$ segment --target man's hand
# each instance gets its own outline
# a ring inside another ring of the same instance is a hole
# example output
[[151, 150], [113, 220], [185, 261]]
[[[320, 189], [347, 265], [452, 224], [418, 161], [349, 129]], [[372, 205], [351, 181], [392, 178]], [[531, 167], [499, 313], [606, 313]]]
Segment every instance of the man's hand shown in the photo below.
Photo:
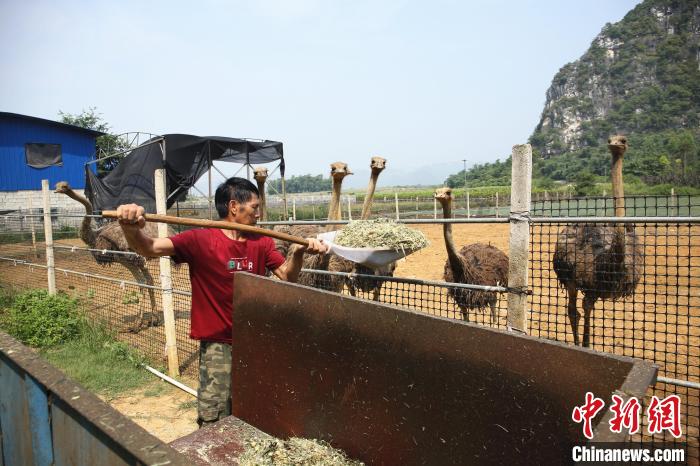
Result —
[[316, 238], [306, 238], [306, 241], [308, 241], [308, 246], [294, 245], [293, 254], [302, 256], [304, 253], [313, 254], [324, 254], [328, 253], [329, 249], [327, 245], [323, 241]]
[[144, 228], [146, 221], [144, 216], [145, 212], [144, 208], [135, 204], [127, 204], [123, 205], [120, 205], [117, 209], [118, 220], [123, 229], [132, 229], [136, 228], [140, 229]]

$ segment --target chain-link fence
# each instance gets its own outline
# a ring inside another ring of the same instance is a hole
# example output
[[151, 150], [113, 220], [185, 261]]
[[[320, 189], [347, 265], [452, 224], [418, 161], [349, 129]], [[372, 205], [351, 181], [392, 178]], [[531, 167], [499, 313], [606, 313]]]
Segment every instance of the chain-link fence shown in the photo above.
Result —
[[572, 199], [556, 202], [542, 202], [533, 204], [534, 219], [531, 228], [531, 335], [573, 344], [576, 334], [582, 344], [588, 339], [591, 349], [652, 361], [660, 366], [660, 382], [647, 394], [646, 407], [652, 394], [662, 398], [671, 395], [680, 395], [683, 436], [678, 440], [667, 434], [652, 440], [677, 443], [688, 441], [691, 458], [698, 459], [698, 423], [700, 407], [700, 251], [700, 198], [691, 196], [634, 196], [625, 199], [626, 222], [597, 222], [596, 218], [614, 215], [614, 202], [612, 198]]
[[[697, 458], [700, 362], [700, 196], [628, 196], [626, 200], [626, 220], [615, 222], [596, 220], [614, 214], [614, 201], [610, 198], [566, 199], [543, 199], [532, 204], [530, 234], [530, 334], [574, 344], [570, 307], [582, 315], [575, 327], [582, 343], [586, 333], [591, 349], [649, 360], [659, 365], [661, 381], [648, 394], [663, 397], [674, 393], [681, 397], [683, 436], [679, 440], [668, 438], [654, 440], [689, 442], [691, 458]], [[127, 259], [137, 259], [130, 253], [86, 248], [77, 232], [83, 219], [81, 212], [52, 212], [57, 286], [62, 291], [79, 295], [90, 315], [110, 325], [125, 340], [154, 358], [164, 358], [165, 337], [162, 324], [159, 262], [142, 261], [148, 274], [137, 275]], [[504, 329], [507, 323], [506, 284], [491, 288], [406, 278], [378, 276], [346, 266], [340, 269], [306, 270], [300, 280], [316, 287], [449, 318], [460, 319]], [[36, 210], [0, 216], [0, 286], [19, 288], [46, 288], [46, 253], [41, 212]], [[190, 287], [186, 264], [172, 269], [180, 371], [196, 377], [197, 345], [189, 337]], [[490, 304], [477, 308], [461, 308], [458, 303], [468, 293], [484, 293], [494, 296]], [[575, 293], [578, 299], [569, 301], [570, 293]], [[586, 308], [590, 315], [586, 332]], [[184, 209], [173, 214], [188, 215]]]

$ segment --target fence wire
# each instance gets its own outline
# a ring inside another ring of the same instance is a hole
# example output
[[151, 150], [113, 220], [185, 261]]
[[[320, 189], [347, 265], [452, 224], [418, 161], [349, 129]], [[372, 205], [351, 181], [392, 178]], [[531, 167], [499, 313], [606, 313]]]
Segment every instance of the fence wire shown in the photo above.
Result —
[[[697, 384], [700, 379], [700, 225], [695, 223], [643, 221], [628, 225], [596, 225], [569, 221], [567, 217], [614, 216], [614, 201], [610, 198], [583, 199], [545, 199], [533, 202], [531, 217], [549, 217], [554, 221], [531, 223], [530, 256], [530, 331], [532, 335], [573, 344], [573, 335], [567, 311], [568, 291], [562, 284], [554, 265], [557, 243], [572, 263], [594, 264], [595, 253], [614, 243], [616, 236], [633, 234], [641, 252], [635, 255], [633, 247], [607, 256], [595, 281], [580, 284], [575, 308], [583, 315], [583, 295], [608, 295], [594, 302], [590, 320], [590, 347], [595, 350], [644, 359], [659, 364], [661, 376]], [[60, 290], [80, 296], [90, 315], [110, 326], [119, 336], [157, 361], [163, 361], [165, 340], [162, 322], [158, 260], [144, 261], [152, 281], [137, 278], [124, 263], [129, 254], [88, 249], [77, 236], [82, 217], [80, 210], [66, 213], [52, 212], [57, 285]], [[506, 328], [507, 300], [504, 292], [476, 290], [443, 282], [353, 273], [335, 273], [322, 270], [305, 270], [300, 277], [302, 284], [444, 317], [464, 320], [498, 328]], [[41, 210], [35, 209], [22, 215], [4, 215], [0, 221], [0, 285], [19, 289], [46, 288], [46, 255]], [[197, 343], [189, 339], [190, 285], [187, 265], [173, 267], [173, 282], [180, 371], [197, 378]], [[700, 217], [700, 196], [630, 196], [625, 199], [627, 217]], [[683, 437], [679, 440], [659, 437], [652, 441], [688, 442], [691, 459], [698, 459], [699, 390], [695, 388], [659, 382], [647, 394], [663, 397], [676, 393], [682, 400]], [[489, 293], [496, 297], [494, 309], [461, 309], [455, 299], [460, 293]], [[613, 301], [611, 294], [625, 273], [615, 263], [626, 263], [625, 258], [637, 276], [628, 295]], [[572, 234], [573, 241], [561, 241], [562, 232], [574, 225], [596, 239], [587, 249], [576, 247], [576, 234]], [[576, 272], [559, 266], [559, 275]], [[578, 326], [582, 340], [584, 321], [582, 316]], [[506, 225], [499, 225], [499, 231], [507, 231]], [[149, 290], [153, 291], [154, 311]]]
[[[697, 387], [700, 382], [700, 224], [679, 222], [601, 223], [572, 222], [565, 217], [589, 217], [614, 215], [614, 201], [609, 198], [569, 199], [555, 203], [534, 203], [533, 210], [537, 216], [555, 218], [557, 223], [532, 223], [530, 280], [532, 288], [530, 330], [531, 335], [574, 344], [574, 334], [568, 307], [581, 316], [577, 326], [579, 337], [583, 341], [586, 309], [590, 312], [590, 349], [647, 360], [660, 365], [659, 376], [689, 382]], [[700, 411], [700, 389], [659, 382], [647, 394], [646, 407], [652, 395], [663, 398], [669, 395], [679, 395], [682, 401], [681, 412], [683, 436], [676, 440], [671, 435], [639, 438], [645, 441], [679, 443], [688, 442], [690, 459], [697, 461]], [[647, 196], [625, 199], [627, 217], [682, 216], [698, 216], [699, 198], [690, 196], [662, 197]]]

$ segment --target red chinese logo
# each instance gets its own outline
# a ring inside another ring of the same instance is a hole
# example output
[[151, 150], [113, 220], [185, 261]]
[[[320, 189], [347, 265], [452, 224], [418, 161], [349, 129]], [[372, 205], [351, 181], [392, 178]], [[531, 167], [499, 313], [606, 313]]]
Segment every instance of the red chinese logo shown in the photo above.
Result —
[[[676, 439], [682, 435], [680, 406], [681, 402], [679, 395], [671, 395], [661, 400], [656, 396], [652, 396], [650, 404], [646, 411], [649, 434], [657, 434], [668, 430]], [[631, 397], [625, 402], [619, 395], [612, 395], [612, 404], [610, 408], [614, 416], [609, 422], [611, 432], [621, 433], [623, 428], [627, 429], [629, 435], [640, 432], [640, 419], [641, 404], [636, 397]], [[577, 423], [583, 423], [583, 435], [589, 439], [593, 439], [592, 419], [605, 407], [605, 402], [601, 399], [594, 396], [591, 392], [586, 392], [584, 405], [574, 407], [572, 414], [572, 420]]]
[[671, 395], [661, 400], [656, 396], [652, 396], [650, 404], [647, 410], [648, 423], [648, 432], [651, 434], [660, 433], [667, 429], [675, 438], [679, 438], [682, 433], [680, 425], [680, 397], [677, 395]]
[[610, 409], [614, 414], [614, 418], [609, 421], [610, 429], [613, 432], [618, 433], [622, 432], [623, 427], [628, 429], [629, 434], [636, 434], [639, 430], [639, 416], [641, 408], [641, 405], [637, 398], [632, 397], [624, 403], [622, 398], [617, 395], [612, 395], [613, 404]]
[[572, 417], [573, 421], [579, 423], [583, 422], [583, 432], [587, 439], [593, 439], [592, 424], [592, 418], [605, 406], [605, 402], [601, 399], [594, 396], [591, 392], [586, 392], [586, 402], [581, 406], [576, 406], [572, 413]]

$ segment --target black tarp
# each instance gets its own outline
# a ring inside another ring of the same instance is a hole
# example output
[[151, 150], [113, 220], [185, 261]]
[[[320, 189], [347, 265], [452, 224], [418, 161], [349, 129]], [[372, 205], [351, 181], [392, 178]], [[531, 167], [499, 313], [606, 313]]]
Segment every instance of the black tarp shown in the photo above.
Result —
[[[118, 166], [101, 179], [86, 166], [86, 194], [92, 203], [95, 210], [114, 210], [119, 204], [134, 203], [141, 205], [150, 213], [156, 212], [154, 181], [154, 171], [165, 166], [167, 182], [167, 207], [171, 207], [175, 201], [184, 197], [189, 189], [209, 168], [210, 162], [221, 161], [245, 164], [261, 164], [280, 161], [280, 174], [284, 177], [284, 164], [282, 143], [273, 141], [260, 141], [223, 137], [204, 137], [181, 134], [170, 134], [150, 140], [134, 149], [120, 162]], [[164, 145], [166, 155], [164, 160], [162, 148]]]

